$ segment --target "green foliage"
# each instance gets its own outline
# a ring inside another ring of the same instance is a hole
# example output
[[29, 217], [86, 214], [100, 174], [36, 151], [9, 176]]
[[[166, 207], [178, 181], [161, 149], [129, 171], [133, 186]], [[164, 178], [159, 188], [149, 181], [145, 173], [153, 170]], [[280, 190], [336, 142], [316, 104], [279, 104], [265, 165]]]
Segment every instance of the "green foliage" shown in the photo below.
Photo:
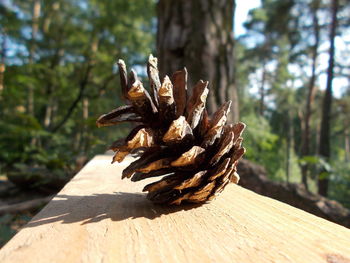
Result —
[[333, 165], [334, 170], [332, 174], [331, 173], [330, 188], [330, 192], [329, 194], [330, 198], [334, 199], [340, 202], [349, 208], [350, 208], [350, 163], [348, 162], [339, 161], [335, 161]]
[[319, 156], [304, 156], [298, 160], [301, 165], [312, 165], [315, 171], [313, 174], [312, 179], [317, 179], [317, 177], [323, 179], [331, 176], [333, 173], [334, 172], [332, 166], [323, 158]]
[[4, 245], [16, 232], [15, 230], [10, 227], [11, 220], [13, 220], [13, 216], [9, 214], [6, 214], [0, 217], [0, 247]]
[[[312, 16], [325, 17], [330, 13], [328, 2], [320, 1], [284, 1], [264, 0], [261, 7], [251, 10], [245, 25], [248, 31], [246, 35], [240, 37], [237, 45], [238, 77], [239, 93], [244, 96], [240, 106], [242, 120], [248, 124], [246, 139], [247, 153], [246, 157], [263, 165], [274, 180], [287, 180], [287, 173], [291, 182], [301, 182], [301, 176], [300, 167], [306, 165], [310, 168], [308, 174], [309, 188], [316, 193], [317, 179], [330, 179], [330, 196], [344, 203], [349, 194], [348, 168], [343, 160], [350, 160], [349, 145], [349, 120], [350, 108], [348, 91], [343, 93], [342, 98], [335, 98], [332, 115], [331, 156], [329, 160], [316, 156], [319, 146], [319, 132], [322, 100], [324, 96], [323, 91], [318, 90], [315, 95], [310, 124], [310, 156], [302, 156], [302, 133], [305, 128], [304, 123], [310, 77], [311, 62], [315, 40]], [[325, 44], [328, 39], [328, 23], [319, 18], [320, 45]], [[340, 14], [338, 32], [345, 32], [341, 23], [347, 24]], [[343, 72], [346, 67], [339, 59], [339, 70]], [[348, 11], [349, 5], [341, 5], [341, 10]], [[253, 92], [249, 92], [247, 88], [254, 85]], [[320, 85], [317, 74], [315, 85]], [[350, 76], [347, 70], [344, 76]], [[260, 112], [262, 103], [264, 110]], [[321, 70], [317, 67], [316, 74]]]
[[[0, 147], [1, 173], [7, 174], [26, 173], [34, 178], [39, 170], [44, 174], [48, 169], [54, 176], [61, 177], [62, 173], [69, 177], [75, 171], [76, 159], [80, 156], [91, 157], [106, 150], [106, 143], [125, 135], [128, 127], [124, 125], [98, 130], [94, 122], [100, 114], [120, 104], [120, 85], [113, 65], [118, 58], [122, 58], [130, 65], [138, 65], [139, 61], [143, 62], [154, 47], [155, 26], [154, 21], [155, 2], [153, 0], [141, 1], [120, 0], [116, 1], [75, 0], [57, 0], [39, 1], [41, 8], [38, 24], [38, 31], [34, 40], [31, 34], [33, 22], [33, 1], [13, 0], [0, 4], [1, 37], [12, 43], [8, 53], [3, 94], [0, 95]], [[28, 112], [28, 94], [30, 88], [34, 88], [34, 115]], [[35, 173], [30, 172], [38, 168]]]
[[[285, 151], [286, 153], [286, 144], [285, 140], [281, 139], [279, 135], [272, 133], [268, 120], [255, 114], [250, 114], [246, 116], [242, 116], [242, 120], [247, 124], [247, 127], [244, 138], [244, 143], [247, 150], [245, 158], [260, 164], [264, 166], [267, 171], [270, 178], [274, 180], [282, 181], [286, 181], [286, 163], [287, 161]], [[290, 158], [291, 173], [290, 182], [299, 182], [300, 173], [298, 163], [298, 158], [293, 151]]]
[[245, 147], [247, 150], [246, 154], [246, 158], [253, 161], [264, 165], [270, 174], [273, 174], [278, 168], [279, 163], [276, 159], [276, 155], [274, 151], [278, 148], [277, 141], [278, 143], [278, 136], [272, 133], [268, 122], [265, 118], [257, 116], [256, 114], [250, 114], [247, 116], [242, 116], [242, 121], [246, 123], [247, 127], [244, 139]]
[[30, 216], [25, 214], [21, 215], [3, 214], [5, 215], [0, 216], [0, 248], [15, 235], [19, 228], [25, 224], [30, 221], [31, 217]]
[[[125, 125], [100, 129], [95, 128], [95, 120], [99, 115], [121, 104], [120, 97], [121, 92], [114, 64], [118, 58], [123, 58], [127, 65], [134, 65], [142, 75], [144, 70], [142, 66], [148, 54], [155, 51], [155, 36], [156, 32], [155, 1], [117, 0], [109, 1], [87, 0], [54, 0], [40, 1], [41, 9], [36, 37], [32, 40], [33, 10], [34, 1], [18, 0], [9, 0], [0, 3], [0, 40], [7, 40], [4, 90], [0, 95], [0, 173], [12, 176], [25, 174], [30, 178], [37, 178], [38, 173], [45, 174], [49, 171], [54, 177], [61, 178], [76, 172], [77, 158], [82, 156], [88, 158], [105, 151], [107, 143], [124, 136], [130, 128]], [[288, 173], [290, 182], [301, 182], [300, 166], [308, 163], [311, 167], [310, 173], [311, 189], [318, 175], [331, 179], [330, 196], [345, 203], [349, 198], [349, 167], [346, 162], [350, 157], [344, 146], [344, 141], [349, 134], [350, 92], [344, 92], [343, 97], [335, 100], [332, 127], [332, 158], [327, 161], [316, 156], [318, 129], [321, 115], [322, 91], [316, 92], [311, 121], [311, 156], [301, 157], [302, 122], [306, 101], [309, 78], [311, 50], [314, 42], [312, 35], [311, 14], [317, 1], [287, 1], [264, 0], [261, 7], [250, 11], [246, 26], [248, 32], [235, 42], [236, 64], [236, 84], [239, 90], [241, 118], [248, 126], [245, 135], [246, 158], [263, 165], [272, 179], [286, 181]], [[30, 87], [34, 90], [34, 115], [28, 112], [28, 96]], [[327, 21], [321, 27], [321, 45], [328, 38]], [[326, 18], [327, 4], [321, 1], [319, 15]], [[335, 72], [348, 76], [344, 65]], [[291, 65], [300, 69], [300, 74], [290, 69]], [[340, 25], [346, 26], [347, 20], [342, 20]], [[249, 90], [250, 86], [255, 86], [254, 93]], [[264, 107], [261, 113], [261, 103]]]

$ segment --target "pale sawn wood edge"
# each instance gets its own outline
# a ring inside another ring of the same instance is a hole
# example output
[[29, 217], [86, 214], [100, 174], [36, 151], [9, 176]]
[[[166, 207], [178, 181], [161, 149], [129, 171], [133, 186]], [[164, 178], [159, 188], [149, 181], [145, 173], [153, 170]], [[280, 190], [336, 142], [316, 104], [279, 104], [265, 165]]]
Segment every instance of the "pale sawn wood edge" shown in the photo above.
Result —
[[0, 250], [0, 262], [161, 262], [340, 262], [350, 262], [350, 230], [280, 202], [254, 193], [239, 186], [230, 184], [216, 200], [202, 206], [188, 205], [178, 207], [156, 206], [150, 203], [141, 192], [142, 187], [150, 180], [135, 183], [120, 179], [122, 169], [126, 166], [130, 159], [121, 164], [110, 164], [111, 155], [94, 157], [37, 216]]

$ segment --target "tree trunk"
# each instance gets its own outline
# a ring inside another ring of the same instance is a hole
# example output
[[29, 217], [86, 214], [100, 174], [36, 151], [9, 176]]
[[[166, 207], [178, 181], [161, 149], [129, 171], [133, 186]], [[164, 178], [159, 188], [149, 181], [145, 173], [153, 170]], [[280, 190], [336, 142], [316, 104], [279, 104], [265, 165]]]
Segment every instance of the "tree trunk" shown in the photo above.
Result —
[[[329, 63], [327, 71], [327, 84], [323, 102], [322, 111], [321, 129], [320, 133], [319, 150], [319, 155], [323, 157], [329, 162], [331, 152], [330, 137], [331, 108], [332, 102], [332, 85], [334, 64], [335, 42], [337, 23], [338, 0], [332, 0], [332, 5], [331, 9], [332, 13], [332, 19], [330, 31], [330, 40], [329, 59]], [[320, 195], [327, 196], [328, 190], [328, 178], [318, 178], [318, 192]]]
[[348, 162], [350, 161], [350, 138], [349, 129], [348, 127], [350, 126], [346, 126], [347, 128], [345, 130], [345, 135], [344, 133], [345, 139], [345, 161]]
[[[316, 74], [318, 51], [319, 44], [320, 38], [320, 33], [319, 35], [320, 28], [317, 13], [319, 6], [319, 1], [315, 0], [317, 1], [313, 1], [311, 11], [312, 9], [313, 21], [313, 30], [315, 42], [312, 48], [312, 62], [311, 75], [308, 87], [308, 94], [306, 102], [305, 110], [304, 123], [303, 127], [304, 127], [302, 135], [302, 144], [301, 153], [302, 157], [310, 155], [310, 123], [312, 112], [312, 107], [317, 88], [315, 85], [316, 79]], [[308, 164], [301, 165], [302, 181], [307, 190], [308, 189], [307, 174], [308, 174], [309, 166]]]
[[[52, 123], [52, 119], [53, 115], [52, 113], [54, 105], [55, 98], [54, 97], [54, 91], [55, 87], [57, 84], [53, 82], [52, 78], [53, 77], [49, 75], [47, 82], [46, 88], [47, 104], [45, 105], [45, 109], [44, 126], [48, 131]], [[54, 72], [57, 66], [59, 65], [64, 54], [64, 52], [63, 48], [58, 47], [55, 52], [55, 55], [52, 57], [51, 62], [49, 67], [50, 71], [50, 72]], [[60, 42], [59, 45], [62, 41], [58, 41]]]
[[266, 72], [266, 67], [264, 62], [262, 69], [262, 76], [260, 90], [260, 103], [259, 112], [260, 116], [263, 116], [264, 114], [265, 95], [265, 90]]
[[286, 128], [287, 132], [287, 136], [286, 141], [287, 139], [286, 152], [286, 181], [288, 184], [290, 180], [291, 170], [291, 151], [293, 148], [293, 128], [292, 124], [291, 115], [289, 111], [286, 116], [287, 118], [287, 126]]
[[[48, 78], [46, 87], [47, 103], [45, 106], [44, 126], [48, 131], [52, 122], [54, 101], [54, 92], [55, 84], [53, 81], [50, 73]], [[54, 55], [51, 59], [49, 68], [50, 72], [54, 72], [56, 68], [60, 63], [61, 59], [64, 54], [64, 50], [62, 46], [64, 39], [63, 34], [64, 36], [63, 27], [60, 30], [60, 37], [57, 42], [57, 47]], [[56, 2], [53, 2], [50, 7], [50, 9], [43, 22], [43, 26], [42, 31], [44, 36], [48, 34], [50, 29], [51, 20], [54, 16], [55, 12], [58, 12], [60, 8], [60, 4]]]
[[158, 4], [158, 24], [157, 47], [157, 55], [159, 59], [159, 66], [161, 75], [170, 74], [186, 66], [189, 73], [188, 77], [189, 87], [193, 87], [195, 83], [201, 79], [209, 81], [209, 85], [210, 91], [208, 99], [208, 108], [211, 113], [227, 100], [232, 100], [232, 108], [231, 119], [237, 122], [239, 116], [237, 90], [235, 83], [233, 20], [234, 22], [235, 0], [220, 0], [216, 1], [208, 0], [195, 0], [191, 1], [181, 0], [160, 0]]
[[79, 91], [77, 96], [72, 103], [68, 109], [62, 120], [55, 126], [53, 127], [51, 131], [53, 132], [57, 132], [68, 120], [71, 116], [81, 100], [84, 98], [84, 93], [89, 83], [92, 74], [92, 70], [94, 67], [96, 62], [95, 57], [96, 53], [98, 50], [99, 44], [99, 40], [95, 34], [93, 32], [91, 40], [91, 43], [87, 57], [86, 61], [87, 59], [85, 70], [79, 84]]
[[[34, 0], [33, 10], [32, 17], [32, 24], [31, 41], [29, 53], [29, 66], [30, 74], [32, 73], [33, 69], [34, 56], [36, 47], [35, 40], [36, 42], [36, 37], [38, 32], [39, 24], [39, 18], [40, 14], [41, 4], [40, 0]], [[34, 88], [32, 84], [29, 84], [28, 91], [27, 111], [30, 115], [34, 116]]]
[[44, 125], [45, 128], [48, 129], [51, 123], [52, 117], [53, 105], [52, 98], [48, 98], [46, 108], [45, 110]]
[[6, 31], [4, 28], [2, 31], [2, 38], [0, 54], [0, 101], [1, 101], [4, 88], [4, 76], [6, 68], [5, 59], [6, 61], [6, 52], [7, 40]]
[[89, 117], [89, 99], [86, 97], [84, 97], [82, 101], [82, 115], [84, 123], [82, 129], [82, 140], [80, 152], [84, 153], [84, 154], [86, 153], [88, 149], [89, 135], [87, 121]]

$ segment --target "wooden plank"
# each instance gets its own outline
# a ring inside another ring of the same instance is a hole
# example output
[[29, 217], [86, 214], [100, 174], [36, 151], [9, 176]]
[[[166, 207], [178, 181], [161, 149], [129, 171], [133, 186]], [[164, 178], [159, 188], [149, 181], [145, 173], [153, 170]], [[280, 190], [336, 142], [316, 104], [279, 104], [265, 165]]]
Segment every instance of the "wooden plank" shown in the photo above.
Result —
[[0, 251], [0, 262], [51, 262], [206, 262], [318, 262], [338, 263], [350, 262], [350, 230], [287, 205], [232, 184], [215, 200], [208, 204], [197, 206], [164, 207], [151, 204], [140, 191], [145, 182], [135, 183], [120, 179], [122, 170], [126, 163], [109, 165], [112, 156], [97, 156], [85, 166], [82, 170], [49, 204]]

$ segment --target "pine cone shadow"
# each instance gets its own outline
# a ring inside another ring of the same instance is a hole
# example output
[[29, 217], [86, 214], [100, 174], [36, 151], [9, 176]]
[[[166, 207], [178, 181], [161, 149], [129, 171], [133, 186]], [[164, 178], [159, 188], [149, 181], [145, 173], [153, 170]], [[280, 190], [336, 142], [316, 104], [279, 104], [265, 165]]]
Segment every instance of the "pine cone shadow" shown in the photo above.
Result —
[[87, 196], [58, 195], [40, 212], [24, 227], [26, 228], [33, 227], [56, 222], [60, 222], [63, 224], [67, 224], [81, 222], [82, 225], [99, 222], [105, 219], [110, 219], [113, 221], [122, 221], [127, 219], [146, 218], [151, 220], [161, 216], [182, 211], [186, 211], [201, 206], [201, 204], [185, 204], [168, 206], [170, 205], [156, 205], [146, 199], [146, 194], [141, 194], [122, 192], [117, 192], [113, 194], [95, 194]]

